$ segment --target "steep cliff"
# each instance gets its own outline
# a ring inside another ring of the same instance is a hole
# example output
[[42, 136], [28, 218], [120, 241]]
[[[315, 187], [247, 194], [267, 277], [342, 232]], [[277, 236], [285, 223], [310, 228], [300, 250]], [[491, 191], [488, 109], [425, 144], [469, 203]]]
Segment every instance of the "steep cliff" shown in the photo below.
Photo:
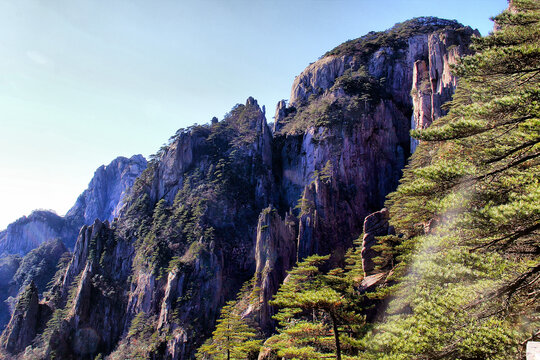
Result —
[[[163, 349], [155, 351], [163, 356], [178, 359], [189, 358], [204, 337], [208, 335], [217, 316], [219, 307], [236, 293], [243, 282], [249, 279], [255, 270], [254, 243], [258, 215], [262, 208], [272, 197], [273, 178], [271, 173], [272, 159], [272, 138], [263, 112], [253, 98], [248, 98], [245, 105], [238, 105], [220, 122], [179, 131], [173, 141], [160, 155], [159, 161], [151, 164], [135, 185], [127, 208], [120, 220], [122, 235], [132, 239], [135, 250], [131, 288], [128, 296], [126, 329], [137, 315], [142, 313], [157, 318], [155, 331], [160, 335], [153, 340], [159, 345], [169, 333], [172, 338]], [[133, 347], [125, 343], [112, 357], [132, 356]]]
[[2, 289], [2, 295], [0, 298], [0, 328], [2, 328], [9, 322], [11, 315], [9, 308], [9, 305], [5, 301], [8, 297], [16, 295], [17, 290], [12, 284], [12, 280], [19, 267], [20, 263], [22, 259], [18, 256], [15, 255], [11, 255], [0, 258], [0, 289]]
[[43, 324], [42, 318], [47, 311], [38, 303], [38, 290], [32, 281], [22, 293], [14, 310], [13, 316], [10, 321], [6, 329], [0, 338], [0, 346], [11, 354], [15, 354], [24, 350], [27, 346], [31, 344], [39, 330], [44, 330], [39, 324]]
[[[76, 203], [64, 218], [50, 211], [37, 210], [9, 225], [6, 230], [0, 232], [0, 251], [2, 264], [2, 281], [0, 285], [3, 290], [0, 296], [0, 329], [4, 328], [11, 315], [9, 306], [13, 307], [19, 292], [31, 281], [35, 282], [39, 297], [44, 292], [56, 271], [58, 262], [63, 254], [69, 249], [65, 247], [73, 248], [80, 228], [85, 224], [90, 224], [96, 219], [107, 220], [117, 216], [126, 193], [137, 177], [146, 167], [146, 160], [140, 155], [136, 155], [130, 158], [118, 157], [108, 165], [97, 169], [88, 187], [78, 199]], [[16, 254], [24, 257], [16, 262], [13, 256], [7, 254]]]
[[[132, 185], [122, 210], [95, 199], [91, 191], [81, 198], [71, 215], [82, 217], [93, 212], [80, 209], [89, 204], [119, 216], [111, 224], [99, 222], [81, 229], [71, 262], [42, 303], [55, 310], [40, 343], [30, 353], [37, 358], [55, 355], [64, 358], [107, 355], [112, 359], [136, 358], [190, 359], [199, 345], [210, 335], [221, 306], [236, 295], [245, 281], [252, 280], [244, 287], [239, 305], [242, 315], [256, 321], [264, 333], [272, 332], [274, 310], [268, 303], [296, 261], [315, 253], [331, 255], [331, 265], [342, 264], [345, 252], [362, 232], [366, 215], [382, 208], [386, 195], [395, 189], [411, 150], [409, 132], [413, 118], [422, 126], [442, 113], [440, 105], [450, 98], [455, 81], [447, 71], [457, 55], [466, 53], [473, 31], [453, 21], [422, 17], [400, 24], [385, 32], [373, 33], [341, 45], [310, 66], [295, 79], [288, 107], [284, 100], [277, 105], [273, 136], [266, 122], [265, 113], [253, 98], [235, 106], [223, 120], [179, 130], [149, 163], [147, 168]], [[425, 98], [413, 100], [414, 91], [427, 76], [432, 84]], [[95, 181], [95, 189], [109, 189]]]
[[[413, 66], [413, 83], [411, 93], [414, 111], [411, 126], [412, 129], [425, 129], [436, 119], [446, 114], [446, 112], [442, 106], [451, 99], [457, 85], [457, 80], [451, 71], [451, 66], [457, 64], [459, 58], [470, 53], [468, 48], [470, 33], [459, 31], [444, 30], [444, 31], [428, 35], [428, 52], [427, 59], [417, 60]], [[411, 152], [414, 152], [417, 145], [417, 140], [411, 138]]]
[[276, 209], [272, 207], [268, 207], [261, 212], [258, 220], [255, 253], [256, 268], [254, 276], [253, 292], [254, 298], [248, 304], [244, 311], [243, 316], [254, 319], [265, 333], [270, 333], [276, 325], [272, 317], [275, 313], [275, 309], [268, 305], [276, 290], [283, 281], [287, 275], [287, 271], [297, 262], [296, 236], [298, 219], [291, 213], [287, 213], [283, 219], [279, 215]]
[[136, 155], [129, 158], [119, 157], [112, 161], [109, 165], [98, 168], [89, 184], [89, 188], [81, 194], [72, 208], [62, 217], [50, 211], [38, 210], [34, 211], [28, 216], [24, 216], [8, 226], [6, 230], [0, 232], [0, 254], [15, 254], [24, 255], [44, 242], [55, 239], [60, 239], [68, 248], [73, 248], [80, 227], [85, 224], [91, 224], [95, 219], [106, 220], [112, 220], [118, 213], [122, 205], [122, 201], [126, 193], [136, 179], [146, 167], [146, 160], [140, 155]]
[[0, 254], [6, 255], [9, 254], [17, 254], [23, 256], [46, 241], [58, 238], [62, 240], [67, 246], [73, 246], [78, 230], [77, 225], [70, 222], [53, 212], [41, 210], [37, 210], [32, 212], [29, 216], [24, 216], [8, 226], [6, 230], [0, 232]]
[[120, 157], [113, 160], [110, 164], [101, 166], [95, 171], [94, 175], [87, 188], [78, 198], [75, 204], [66, 214], [66, 218], [71, 219], [75, 222], [88, 225], [93, 223], [95, 219], [99, 219], [103, 221], [107, 220], [111, 221], [118, 216], [120, 210], [123, 205], [122, 201], [129, 189], [133, 184], [135, 180], [147, 166], [147, 160], [141, 155], [135, 155], [130, 158]]
[[[445, 113], [441, 106], [451, 98], [457, 82], [450, 69], [460, 56], [468, 54], [471, 37], [479, 33], [454, 21], [431, 18], [418, 18], [399, 24], [386, 32], [374, 33], [342, 44], [305, 69], [294, 81], [288, 108], [282, 101], [277, 107], [274, 140], [280, 152], [278, 176], [280, 187], [280, 214], [296, 206], [300, 208], [297, 241], [298, 260], [315, 253], [331, 254], [333, 263], [339, 265], [346, 250], [363, 231], [365, 216], [382, 208], [386, 195], [396, 188], [407, 159], [416, 146], [408, 134], [411, 129], [429, 126], [433, 120]], [[426, 78], [428, 87], [420, 91]], [[268, 291], [274, 294], [277, 288]]]

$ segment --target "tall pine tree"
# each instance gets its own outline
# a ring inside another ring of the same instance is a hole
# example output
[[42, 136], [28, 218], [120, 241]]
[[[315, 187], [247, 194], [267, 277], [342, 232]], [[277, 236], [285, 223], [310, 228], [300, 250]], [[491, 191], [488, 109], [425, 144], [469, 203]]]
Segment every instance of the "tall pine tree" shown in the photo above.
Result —
[[540, 327], [538, 302], [540, 282], [540, 55], [540, 2], [536, 0], [513, 0], [509, 9], [496, 17], [497, 31], [485, 38], [478, 38], [474, 43], [475, 55], [464, 58], [455, 70], [460, 79], [449, 113], [427, 129], [412, 132], [421, 142], [396, 192], [389, 197], [391, 221], [398, 231], [405, 235], [397, 249], [397, 273], [402, 276], [385, 320], [369, 338], [367, 357], [377, 359], [437, 359], [474, 358], [506, 359], [518, 357], [522, 349], [521, 344]]
[[257, 333], [255, 329], [249, 326], [247, 322], [239, 315], [235, 309], [236, 301], [230, 301], [223, 307], [214, 332], [209, 340], [199, 348], [196, 359], [235, 360], [247, 359], [248, 354], [258, 351], [261, 341], [256, 339]]
[[274, 349], [279, 357], [287, 359], [327, 359], [333, 357], [338, 360], [349, 358], [358, 352], [359, 343], [355, 340], [364, 328], [364, 318], [359, 314], [361, 309], [359, 305], [361, 298], [354, 290], [352, 286], [351, 277], [347, 277], [341, 269], [335, 269], [325, 274], [322, 270], [330, 256], [323, 256], [313, 255], [301, 262], [289, 273], [289, 277], [279, 290], [272, 304], [280, 308], [275, 318], [280, 321], [281, 327], [278, 334], [268, 339], [265, 345]]

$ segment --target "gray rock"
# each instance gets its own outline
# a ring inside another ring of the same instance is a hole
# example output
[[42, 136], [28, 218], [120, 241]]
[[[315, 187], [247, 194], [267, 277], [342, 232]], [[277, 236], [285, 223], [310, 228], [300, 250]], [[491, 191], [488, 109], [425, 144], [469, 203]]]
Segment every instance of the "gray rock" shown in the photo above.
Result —
[[142, 155], [135, 155], [130, 158], [119, 157], [112, 161], [109, 165], [98, 168], [89, 184], [88, 188], [78, 198], [75, 204], [67, 213], [65, 217], [60, 216], [50, 211], [42, 210], [33, 211], [29, 216], [24, 216], [8, 226], [6, 230], [0, 232], [0, 254], [18, 254], [22, 256], [43, 243], [55, 239], [59, 239], [69, 248], [73, 248], [81, 225], [91, 225], [95, 219], [106, 220], [111, 220], [118, 215], [123, 204], [123, 200], [135, 180], [147, 166], [146, 161]]
[[17, 254], [23, 256], [33, 249], [45, 242], [58, 238], [62, 240], [67, 246], [73, 246], [78, 229], [77, 225], [67, 221], [62, 217], [50, 211], [41, 210], [37, 210], [32, 212], [29, 216], [24, 216], [8, 226], [6, 230], [0, 232], [0, 254], [4, 255], [11, 254]]
[[24, 350], [26, 346], [30, 345], [35, 336], [37, 331], [39, 312], [38, 291], [34, 283], [31, 282], [20, 297], [11, 319], [7, 327], [0, 338], [0, 345], [9, 352], [15, 354]]
[[103, 221], [107, 220], [111, 221], [118, 216], [120, 210], [123, 205], [122, 201], [133, 184], [136, 178], [140, 175], [147, 165], [146, 159], [141, 155], [135, 155], [130, 158], [120, 157], [115, 159], [108, 165], [104, 165], [97, 169], [87, 188], [78, 198], [75, 204], [66, 214], [66, 218], [70, 219], [74, 222], [89, 225], [93, 223], [95, 219], [99, 219]]
[[362, 241], [362, 248], [361, 252], [362, 256], [362, 266], [366, 277], [374, 274], [375, 266], [373, 259], [379, 255], [379, 252], [375, 251], [372, 247], [378, 244], [377, 239], [378, 236], [384, 236], [394, 234], [394, 229], [389, 224], [389, 214], [387, 209], [383, 208], [382, 210], [371, 214], [364, 219], [364, 235]]
[[270, 333], [275, 327], [275, 321], [272, 317], [276, 311], [269, 303], [277, 292], [280, 285], [287, 276], [287, 272], [293, 267], [296, 262], [296, 225], [297, 219], [290, 213], [286, 214], [284, 219], [281, 218], [275, 208], [269, 207], [261, 212], [258, 220], [255, 251], [256, 269], [254, 274], [256, 281], [254, 287], [259, 289], [257, 294], [258, 299], [250, 304], [248, 308], [243, 312], [243, 316], [254, 319], [266, 333]]

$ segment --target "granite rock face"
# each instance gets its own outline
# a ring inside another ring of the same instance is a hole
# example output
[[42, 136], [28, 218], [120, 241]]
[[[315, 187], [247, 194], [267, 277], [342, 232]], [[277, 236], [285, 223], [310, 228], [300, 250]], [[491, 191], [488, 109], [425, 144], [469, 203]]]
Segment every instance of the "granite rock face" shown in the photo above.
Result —
[[3, 330], [9, 321], [13, 310], [18, 300], [18, 297], [30, 283], [33, 283], [38, 292], [39, 297], [46, 289], [48, 284], [56, 273], [58, 264], [62, 257], [66, 257], [70, 254], [65, 246], [60, 240], [57, 239], [43, 243], [37, 248], [32, 250], [22, 258], [15, 255], [11, 255], [0, 258], [0, 291], [0, 330]]
[[32, 341], [36, 335], [39, 313], [38, 292], [33, 281], [26, 289], [21, 296], [10, 321], [5, 331], [0, 338], [0, 345], [10, 353], [18, 353], [25, 349]]
[[[467, 54], [471, 38], [476, 32], [453, 21], [430, 18], [418, 18], [381, 33], [374, 33], [342, 45], [307, 67], [294, 81], [288, 108], [284, 109], [284, 103], [278, 104], [275, 127], [281, 130], [276, 133], [275, 140], [281, 142], [281, 204], [287, 208], [295, 206], [300, 197], [307, 209], [300, 218], [298, 245], [299, 259], [314, 253], [332, 253], [335, 259], [341, 258], [345, 249], [352, 245], [351, 240], [362, 232], [364, 217], [383, 207], [385, 196], [396, 188], [403, 167], [411, 152], [411, 139], [408, 132], [412, 128], [429, 126], [432, 121], [443, 114], [442, 104], [451, 99], [457, 81], [449, 70], [460, 55]], [[318, 175], [327, 164], [333, 169], [326, 181], [317, 181]], [[426, 80], [429, 88], [420, 89]], [[408, 38], [398, 35], [408, 31]], [[379, 47], [372, 46], [374, 42], [382, 43]]]
[[50, 328], [49, 336], [45, 340], [43, 352], [47, 357], [57, 353], [65, 358], [78, 358], [91, 357], [100, 352], [110, 352], [116, 344], [124, 329], [122, 320], [125, 315], [128, 285], [126, 281], [131, 271], [131, 262], [133, 255], [133, 246], [114, 235], [114, 225], [97, 220], [90, 226], [83, 226], [78, 237], [71, 261], [61, 277], [56, 281], [49, 296], [44, 301], [44, 306], [56, 309], [64, 309], [63, 316], [60, 322]]
[[[407, 159], [414, 150], [409, 133], [412, 128], [429, 126], [433, 120], [445, 113], [440, 106], [451, 98], [457, 81], [450, 71], [450, 66], [457, 61], [457, 57], [469, 53], [468, 46], [476, 32], [453, 21], [430, 18], [419, 18], [385, 32], [372, 34], [344, 44], [309, 66], [294, 80], [288, 108], [284, 102], [279, 103], [276, 110], [274, 143], [280, 152], [277, 177], [280, 185], [280, 214], [298, 205], [301, 209], [295, 235], [298, 260], [313, 254], [331, 254], [331, 262], [336, 265], [341, 263], [346, 250], [365, 229], [364, 218], [383, 207], [386, 195], [396, 188]], [[365, 253], [366, 273], [373, 271], [371, 242], [374, 236], [390, 234], [386, 224], [384, 231], [371, 228]], [[424, 93], [417, 91], [424, 78], [428, 78], [429, 90]], [[404, 32], [409, 26], [414, 29], [406, 38], [396, 38], [394, 34]], [[370, 45], [376, 41], [387, 44], [379, 47]], [[276, 287], [266, 292], [274, 294], [278, 291]]]
[[264, 332], [269, 333], [273, 330], [276, 324], [272, 317], [275, 313], [275, 309], [268, 304], [287, 275], [287, 271], [293, 267], [297, 260], [296, 239], [297, 218], [291, 213], [287, 213], [283, 220], [279, 215], [276, 209], [272, 207], [268, 207], [261, 212], [258, 220], [255, 251], [256, 268], [254, 277], [255, 281], [254, 287], [259, 289], [256, 295], [256, 299], [249, 304], [242, 315], [256, 321]]
[[[425, 129], [436, 119], [446, 114], [442, 106], [451, 99], [457, 85], [457, 79], [451, 71], [451, 66], [457, 64], [460, 57], [467, 55], [471, 53], [468, 47], [469, 41], [471, 35], [467, 33], [448, 30], [428, 35], [428, 53], [427, 60], [416, 60], [413, 67], [413, 82], [411, 94], [413, 102], [413, 107], [414, 111], [411, 125], [412, 129]], [[418, 144], [417, 140], [411, 138], [411, 152], [413, 152]], [[478, 31], [473, 34], [479, 36]]]
[[99, 167], [96, 171], [86, 190], [79, 196], [75, 204], [66, 214], [66, 218], [75, 219], [75, 221], [84, 224], [89, 225], [93, 223], [95, 219], [99, 219], [103, 221], [107, 220], [111, 221], [118, 216], [120, 210], [123, 205], [123, 200], [127, 192], [131, 187], [136, 179], [147, 166], [147, 160], [141, 155], [135, 155], [130, 158], [120, 157], [113, 160], [110, 164]]
[[[87, 189], [79, 198], [73, 208], [63, 217], [49, 211], [39, 210], [17, 220], [0, 233], [0, 252], [3, 256], [0, 260], [4, 265], [6, 276], [8, 271], [13, 268], [16, 272], [10, 272], [11, 278], [7, 279], [0, 285], [3, 291], [0, 297], [0, 330], [4, 327], [11, 315], [9, 307], [4, 301], [8, 300], [12, 303], [16, 298], [20, 290], [24, 288], [29, 281], [35, 281], [40, 296], [55, 273], [59, 259], [69, 248], [73, 248], [81, 226], [93, 223], [95, 219], [107, 220], [117, 216], [126, 193], [136, 179], [146, 167], [146, 161], [140, 154], [129, 158], [120, 157], [112, 161], [109, 165], [100, 167], [96, 172]], [[25, 257], [14, 262], [14, 256], [8, 254], [14, 254]], [[14, 268], [15, 262], [21, 265]]]
[[394, 229], [389, 224], [389, 212], [385, 207], [382, 210], [371, 214], [365, 218], [364, 223], [363, 230], [362, 248], [361, 252], [362, 256], [362, 266], [366, 277], [374, 274], [375, 266], [373, 259], [380, 254], [372, 248], [377, 245], [377, 241], [376, 237], [390, 235], [394, 234]]
[[2, 289], [0, 300], [0, 330], [9, 322], [11, 315], [10, 308], [6, 300], [10, 296], [12, 297], [17, 295], [17, 287], [13, 284], [12, 280], [18, 269], [22, 258], [15, 255], [11, 255], [0, 258], [0, 289]]
[[6, 230], [0, 232], [0, 254], [18, 254], [22, 256], [43, 243], [55, 239], [60, 239], [69, 248], [73, 248], [80, 226], [92, 224], [95, 219], [106, 220], [111, 220], [116, 217], [123, 203], [123, 199], [135, 180], [146, 167], [146, 161], [142, 155], [135, 155], [130, 158], [118, 157], [108, 165], [97, 169], [87, 189], [80, 195], [75, 204], [64, 217], [49, 211], [39, 210], [34, 211], [28, 216], [24, 216], [8, 226]]
[[58, 238], [62, 239], [67, 246], [73, 246], [76, 236], [78, 230], [77, 226], [66, 220], [62, 217], [50, 211], [37, 210], [32, 212], [29, 216], [24, 216], [8, 226], [6, 230], [0, 232], [0, 254], [4, 255], [11, 254], [16, 254], [23, 256], [33, 249], [36, 248], [44, 242]]

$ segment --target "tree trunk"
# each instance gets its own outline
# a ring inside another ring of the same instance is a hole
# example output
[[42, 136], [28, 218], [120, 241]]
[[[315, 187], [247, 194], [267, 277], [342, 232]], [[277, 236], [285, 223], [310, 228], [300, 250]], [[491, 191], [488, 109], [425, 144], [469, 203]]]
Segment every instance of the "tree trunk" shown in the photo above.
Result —
[[341, 360], [341, 347], [340, 342], [338, 329], [337, 320], [333, 312], [330, 312], [330, 316], [332, 320], [334, 334], [336, 349], [336, 360]]

